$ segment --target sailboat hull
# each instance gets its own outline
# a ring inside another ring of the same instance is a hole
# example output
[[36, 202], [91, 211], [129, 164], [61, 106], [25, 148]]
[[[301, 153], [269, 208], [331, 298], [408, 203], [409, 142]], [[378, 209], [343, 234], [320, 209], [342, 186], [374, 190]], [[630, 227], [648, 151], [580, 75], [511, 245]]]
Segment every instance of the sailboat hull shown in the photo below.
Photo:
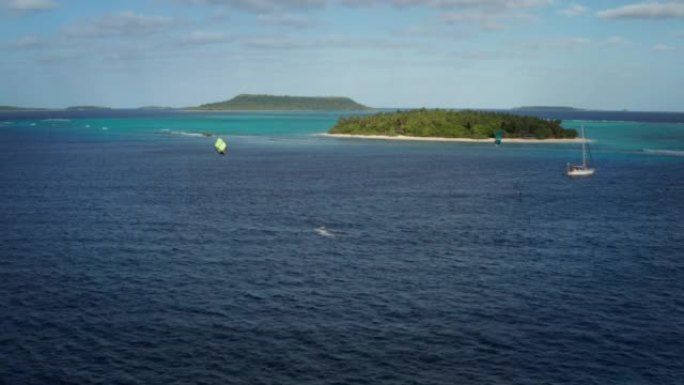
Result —
[[591, 168], [575, 168], [573, 169], [568, 169], [566, 173], [570, 177], [586, 177], [594, 175], [595, 169]]

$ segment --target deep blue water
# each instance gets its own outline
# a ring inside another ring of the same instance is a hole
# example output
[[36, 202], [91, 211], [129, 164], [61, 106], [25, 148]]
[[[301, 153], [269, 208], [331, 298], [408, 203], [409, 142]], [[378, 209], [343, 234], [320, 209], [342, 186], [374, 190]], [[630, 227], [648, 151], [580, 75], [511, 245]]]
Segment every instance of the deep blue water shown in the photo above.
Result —
[[[61, 121], [8, 119], [0, 136], [0, 384], [682, 384], [684, 370], [684, 157], [679, 156], [684, 126], [585, 122], [599, 140], [594, 155], [599, 170], [593, 179], [570, 180], [561, 175], [566, 161], [577, 158], [577, 149], [565, 146], [484, 145], [360, 141], [319, 138], [308, 135], [335, 120], [335, 116], [314, 114], [91, 117]], [[229, 138], [229, 155], [220, 158], [211, 150], [211, 138], [163, 134], [169, 132], [226, 131], [239, 130]], [[666, 149], [676, 154], [643, 152], [644, 148]], [[613, 139], [623, 132], [629, 140]], [[251, 134], [243, 126], [259, 128]]]

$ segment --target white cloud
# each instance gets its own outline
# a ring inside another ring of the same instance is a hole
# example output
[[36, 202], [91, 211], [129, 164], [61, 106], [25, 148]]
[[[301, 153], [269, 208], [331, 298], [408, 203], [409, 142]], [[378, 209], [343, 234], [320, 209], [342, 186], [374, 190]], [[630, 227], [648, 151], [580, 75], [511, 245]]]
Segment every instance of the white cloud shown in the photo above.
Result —
[[299, 39], [281, 36], [264, 36], [260, 37], [248, 37], [242, 40], [244, 48], [262, 50], [297, 50], [320, 49], [329, 49], [352, 48], [357, 47], [357, 43], [350, 39], [346, 38], [339, 38], [331, 37], [316, 39]]
[[503, 29], [505, 24], [511, 19], [534, 19], [534, 15], [524, 14], [529, 10], [554, 4], [556, 0], [172, 0], [184, 4], [210, 6], [239, 9], [261, 15], [261, 21], [274, 25], [303, 29], [315, 26], [316, 22], [298, 15], [297, 12], [334, 6], [364, 8], [370, 7], [427, 8], [448, 13], [442, 16], [442, 21], [450, 24], [461, 23], [477, 23], [482, 30], [496, 30]]
[[479, 12], [474, 12], [470, 12], [450, 13], [443, 15], [443, 21], [447, 23], [473, 22], [480, 22], [486, 19], [491, 16], [485, 13]]
[[585, 38], [579, 37], [571, 37], [567, 38], [561, 38], [557, 39], [543, 40], [534, 42], [522, 43], [518, 45], [524, 48], [533, 50], [554, 49], [570, 49], [582, 47], [591, 44], [591, 41]]
[[168, 17], [160, 16], [151, 16], [139, 14], [128, 11], [124, 11], [94, 19], [87, 23], [71, 25], [66, 28], [65, 32], [68, 36], [79, 37], [101, 37], [126, 36], [147, 35], [169, 29], [178, 24], [178, 21]]
[[289, 14], [262, 14], [257, 18], [261, 21], [268, 24], [290, 28], [301, 29], [311, 28], [316, 26], [318, 24], [315, 21], [301, 16]]
[[654, 2], [652, 3], [641, 3], [628, 5], [604, 10], [597, 13], [598, 16], [605, 19], [653, 19], [676, 18], [684, 18], [684, 2], [674, 2], [664, 3]]
[[58, 7], [58, 3], [53, 0], [0, 0], [0, 5], [6, 9], [11, 11], [18, 12], [29, 12], [46, 11], [54, 9]]
[[659, 52], [665, 52], [674, 51], [675, 49], [674, 47], [664, 44], [656, 44], [653, 48], [654, 51]]
[[577, 4], [572, 4], [572, 5], [566, 8], [559, 11], [559, 13], [563, 15], [572, 17], [573, 16], [577, 16], [586, 13], [588, 9], [587, 7]]
[[225, 34], [221, 33], [205, 31], [194, 31], [184, 36], [179, 40], [179, 44], [184, 45], [205, 45], [223, 43], [229, 40]]
[[270, 13], [278, 11], [300, 9], [298, 10], [317, 8], [336, 5], [362, 7], [377, 6], [412, 7], [427, 7], [443, 9], [470, 8], [484, 8], [500, 10], [505, 10], [542, 7], [553, 4], [555, 0], [174, 0], [181, 3], [199, 5], [210, 5], [232, 7], [259, 13]]
[[363, 5], [372, 4], [381, 5], [388, 4], [399, 7], [412, 6], [424, 6], [447, 9], [452, 8], [486, 8], [502, 10], [509, 9], [536, 8], [553, 4], [553, 0], [383, 0], [365, 0], [341, 0], [341, 4], [352, 5]]
[[506, 56], [506, 54], [500, 51], [459, 51], [457, 52], [453, 52], [450, 56], [456, 59], [467, 61], [483, 61], [496, 60], [502, 58]]
[[447, 13], [442, 17], [442, 21], [448, 24], [469, 23], [478, 23], [483, 30], [496, 30], [503, 29], [503, 25], [497, 15], [480, 11], [474, 11], [468, 11], [457, 13]]
[[325, 5], [328, 0], [177, 0], [178, 2], [197, 5], [211, 5], [218, 6], [233, 7], [244, 10], [259, 13], [271, 13], [291, 9], [298, 9], [317, 8]]
[[354, 39], [336, 36], [330, 36], [313, 39], [294, 38], [273, 35], [275, 36], [262, 36], [244, 37], [241, 42], [244, 47], [249, 49], [264, 50], [305, 50], [314, 49], [318, 50], [323, 49], [367, 49], [376, 51], [381, 50], [397, 50], [418, 49], [423, 47], [419, 44], [405, 43], [398, 43], [394, 41], [383, 39]]
[[554, 0], [484, 0], [480, 1], [474, 0], [443, 0], [438, 2], [443, 4], [441, 6], [461, 6], [465, 5], [478, 6], [484, 6], [499, 9], [512, 9], [535, 8], [547, 6], [552, 4]]
[[620, 45], [622, 45], [626, 43], [626, 41], [623, 37], [619, 36], [611, 36], [613, 37], [609, 37], [606, 41], [606, 44], [615, 46]]
[[525, 11], [518, 10], [518, 8], [536, 7], [550, 3], [545, 1], [511, 1], [489, 0], [482, 1], [468, 0], [444, 0], [450, 6], [461, 5], [465, 9], [460, 9], [445, 13], [442, 17], [442, 21], [448, 24], [467, 23], [479, 23], [481, 29], [489, 31], [504, 29], [506, 24], [513, 21], [528, 23], [536, 22], [539, 19], [534, 15]]
[[45, 43], [38, 38], [34, 36], [24, 36], [14, 41], [11, 45], [12, 47], [22, 49], [27, 49], [41, 47]]

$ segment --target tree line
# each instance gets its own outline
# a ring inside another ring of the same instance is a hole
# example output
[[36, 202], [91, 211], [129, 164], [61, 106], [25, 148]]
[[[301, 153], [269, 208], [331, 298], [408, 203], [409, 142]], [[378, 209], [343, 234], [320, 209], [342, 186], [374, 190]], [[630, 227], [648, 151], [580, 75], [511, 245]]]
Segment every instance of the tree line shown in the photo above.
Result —
[[494, 137], [497, 131], [503, 131], [505, 138], [534, 138], [538, 139], [561, 138], [577, 138], [577, 130], [562, 128], [560, 120], [548, 120], [531, 116], [525, 116], [496, 112], [467, 110], [461, 111], [438, 109], [422, 109], [417, 110], [401, 110], [370, 115], [342, 117], [329, 132], [342, 134], [403, 136], [459, 138], [485, 139]]

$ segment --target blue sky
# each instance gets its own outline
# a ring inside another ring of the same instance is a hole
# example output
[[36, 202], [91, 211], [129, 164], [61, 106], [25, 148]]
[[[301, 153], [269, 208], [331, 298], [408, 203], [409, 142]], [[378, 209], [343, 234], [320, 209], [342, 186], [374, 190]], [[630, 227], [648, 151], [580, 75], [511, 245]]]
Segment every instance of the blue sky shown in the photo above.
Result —
[[180, 107], [225, 100], [242, 93], [306, 96], [347, 96], [372, 107], [507, 108], [526, 105], [558, 105], [584, 108], [671, 111], [684, 111], [684, 0], [657, 1], [557, 0], [136, 0], [103, 1], [81, 0], [0, 0], [0, 105], [59, 108], [74, 105], [97, 105], [126, 108], [151, 105]]

